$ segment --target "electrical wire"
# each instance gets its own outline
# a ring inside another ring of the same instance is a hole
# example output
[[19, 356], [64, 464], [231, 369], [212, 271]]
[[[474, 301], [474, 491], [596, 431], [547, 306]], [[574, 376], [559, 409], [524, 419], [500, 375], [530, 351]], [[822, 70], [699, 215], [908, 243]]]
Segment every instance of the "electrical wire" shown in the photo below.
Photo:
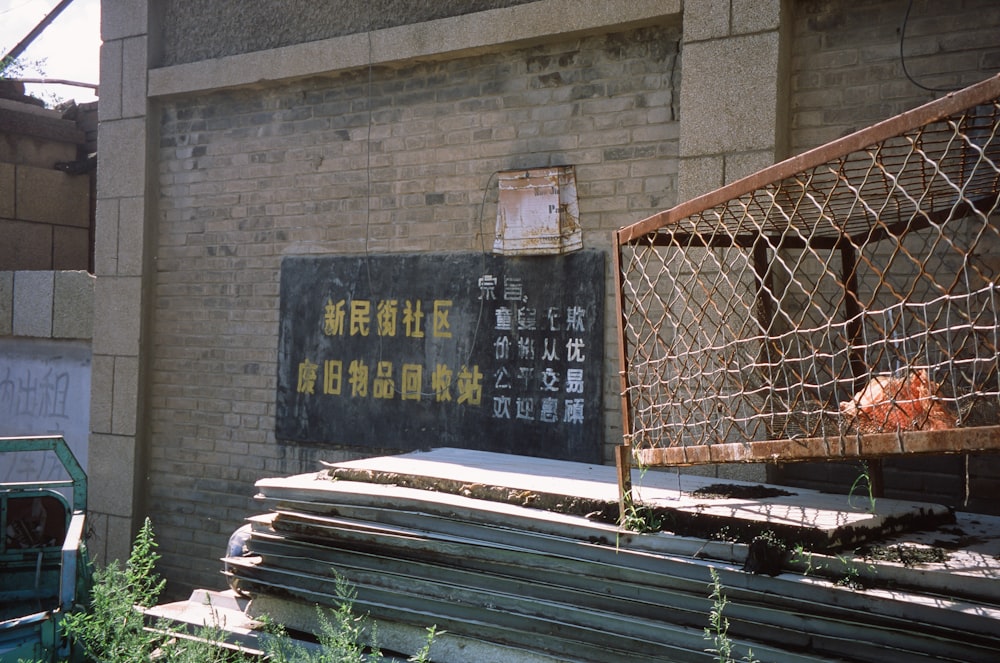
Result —
[[914, 0], [909, 0], [900, 29], [899, 52], [900, 63], [905, 77], [914, 85], [924, 90], [932, 92], [953, 92], [960, 88], [951, 87], [943, 88], [927, 86], [919, 82], [911, 75], [907, 69], [904, 53], [904, 45], [906, 28]]

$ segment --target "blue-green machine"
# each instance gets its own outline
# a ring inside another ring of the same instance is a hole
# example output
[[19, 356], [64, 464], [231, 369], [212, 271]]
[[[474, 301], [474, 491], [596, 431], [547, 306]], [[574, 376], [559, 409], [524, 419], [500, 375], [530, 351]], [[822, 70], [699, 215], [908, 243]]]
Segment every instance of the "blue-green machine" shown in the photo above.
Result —
[[62, 437], [23, 437], [19, 438], [0, 438], [0, 466], [13, 458], [12, 452], [52, 452], [62, 465], [68, 478], [49, 481], [0, 482], [0, 654], [0, 663], [16, 663], [20, 660], [54, 662], [74, 659], [70, 645], [60, 626], [64, 615], [85, 605], [89, 599], [90, 571], [84, 546], [87, 482], [83, 469]]

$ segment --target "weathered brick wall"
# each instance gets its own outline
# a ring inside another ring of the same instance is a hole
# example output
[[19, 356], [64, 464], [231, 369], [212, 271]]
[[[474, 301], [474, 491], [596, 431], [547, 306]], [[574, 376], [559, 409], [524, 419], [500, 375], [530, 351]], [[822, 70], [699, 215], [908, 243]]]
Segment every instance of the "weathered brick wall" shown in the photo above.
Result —
[[[1000, 4], [989, 0], [964, 0], [948, 3], [914, 0], [905, 24], [904, 61], [900, 56], [900, 36], [909, 0], [861, 0], [820, 0], [793, 3], [789, 141], [793, 154], [804, 151], [920, 105], [951, 91], [985, 79], [1000, 72]], [[994, 496], [1000, 484], [1000, 456], [991, 455], [966, 457], [960, 456], [891, 459], [884, 462], [887, 497], [936, 501], [963, 508], [998, 513]], [[857, 464], [809, 464], [788, 465], [770, 474], [773, 480], [845, 493], [858, 476]]]
[[812, 0], [793, 3], [790, 103], [790, 145], [794, 154], [835, 139], [942, 96], [945, 92], [925, 90], [907, 79], [902, 66], [918, 84], [947, 91], [959, 89], [1000, 72], [1000, 4], [991, 0], [957, 0], [953, 2], [914, 0], [905, 25], [904, 60], [900, 58], [900, 33], [910, 0]]
[[[584, 246], [610, 251], [611, 231], [674, 204], [677, 144], [676, 97], [679, 29], [663, 26], [397, 69], [379, 68], [281, 86], [179, 100], [162, 106], [159, 174], [160, 196], [151, 345], [150, 408], [151, 438], [148, 512], [157, 529], [165, 574], [180, 584], [218, 586], [218, 560], [229, 532], [257, 508], [251, 500], [256, 478], [316, 470], [315, 459], [338, 460], [360, 452], [348, 449], [300, 447], [277, 442], [274, 433], [280, 259], [285, 255], [481, 250], [490, 247], [496, 212], [495, 171], [541, 165], [575, 164]], [[612, 287], [609, 268], [607, 279], [605, 385], [605, 442], [612, 446], [621, 440]]]

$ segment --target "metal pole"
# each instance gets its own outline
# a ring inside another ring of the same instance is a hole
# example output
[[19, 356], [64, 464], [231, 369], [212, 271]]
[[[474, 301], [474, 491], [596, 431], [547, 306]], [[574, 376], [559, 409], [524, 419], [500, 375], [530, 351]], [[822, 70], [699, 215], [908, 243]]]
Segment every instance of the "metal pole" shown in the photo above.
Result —
[[0, 59], [0, 63], [6, 62], [18, 58], [30, 45], [54, 20], [73, 0], [61, 0], [57, 6], [46, 15], [38, 25], [20, 42]]

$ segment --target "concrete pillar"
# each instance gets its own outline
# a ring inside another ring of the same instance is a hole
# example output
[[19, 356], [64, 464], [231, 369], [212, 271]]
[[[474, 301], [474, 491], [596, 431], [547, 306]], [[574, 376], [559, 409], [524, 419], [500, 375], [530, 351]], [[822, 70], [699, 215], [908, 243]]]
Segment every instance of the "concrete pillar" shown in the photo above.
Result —
[[88, 454], [90, 519], [97, 537], [87, 544], [99, 562], [126, 558], [140, 523], [144, 448], [142, 406], [143, 382], [142, 352], [148, 271], [146, 240], [153, 215], [145, 194], [150, 176], [146, 148], [150, 138], [146, 95], [148, 64], [148, 4], [146, 0], [103, 0], [101, 26], [102, 40], [98, 146], [99, 160], [97, 198], [91, 431]]
[[[687, 0], [684, 4], [681, 67], [678, 203], [692, 199], [771, 165], [785, 157], [787, 79], [787, 34], [791, 25], [782, 20], [783, 0]], [[766, 481], [766, 473], [763, 465], [726, 465], [691, 468], [691, 473], [753, 481]]]
[[786, 38], [783, 32], [791, 29], [782, 19], [782, 0], [689, 0], [684, 4], [680, 102], [679, 203], [695, 197], [769, 166], [784, 157], [787, 71]]

